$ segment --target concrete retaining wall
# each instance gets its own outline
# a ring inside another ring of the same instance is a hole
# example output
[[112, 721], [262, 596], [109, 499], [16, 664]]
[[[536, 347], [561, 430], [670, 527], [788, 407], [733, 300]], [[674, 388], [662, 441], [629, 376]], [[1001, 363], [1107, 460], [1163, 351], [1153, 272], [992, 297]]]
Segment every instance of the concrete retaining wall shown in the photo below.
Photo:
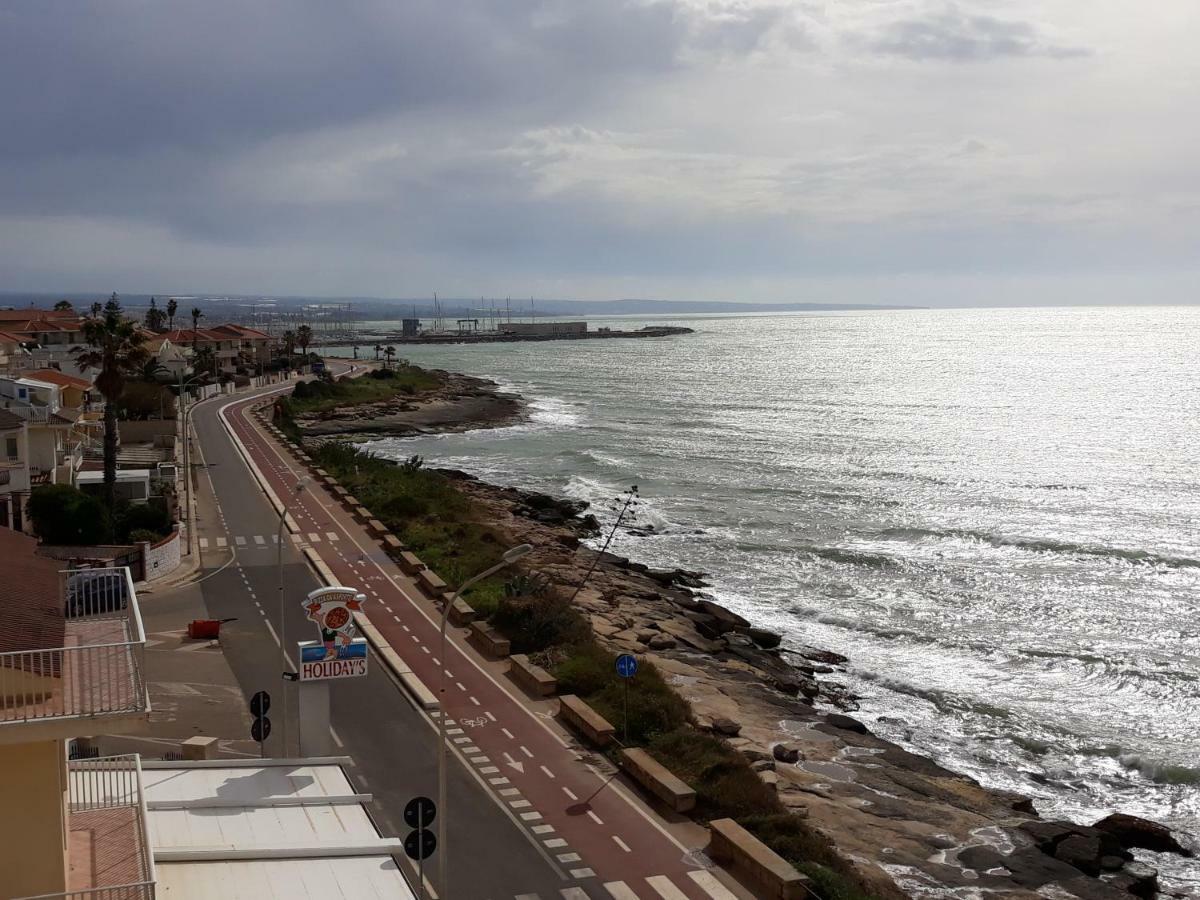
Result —
[[638, 748], [632, 748], [621, 751], [623, 768], [644, 788], [677, 812], [688, 812], [696, 806], [696, 791], [668, 770], [645, 750]]
[[440, 599], [447, 589], [446, 583], [435, 573], [427, 568], [424, 568], [419, 571], [417, 578], [418, 587], [431, 599]]
[[180, 537], [178, 529], [172, 535], [155, 544], [143, 543], [143, 578], [147, 581], [152, 581], [170, 574], [180, 565], [181, 560]]
[[603, 717], [577, 696], [572, 694], [560, 697], [559, 717], [571, 727], [590, 741], [593, 745], [603, 748], [612, 743], [615, 730]]
[[530, 662], [526, 654], [515, 654], [510, 657], [511, 663], [509, 674], [512, 679], [526, 691], [534, 696], [542, 697], [553, 696], [557, 690], [557, 682], [555, 678], [542, 668]]
[[732, 819], [721, 819], [710, 822], [710, 843], [706, 853], [713, 859], [732, 871], [754, 891], [755, 896], [770, 900], [805, 900], [811, 892], [815, 896], [810, 880]]
[[510, 641], [501, 635], [485, 622], [476, 621], [471, 623], [468, 640], [473, 646], [485, 655], [497, 658], [502, 658], [508, 656], [510, 649]]

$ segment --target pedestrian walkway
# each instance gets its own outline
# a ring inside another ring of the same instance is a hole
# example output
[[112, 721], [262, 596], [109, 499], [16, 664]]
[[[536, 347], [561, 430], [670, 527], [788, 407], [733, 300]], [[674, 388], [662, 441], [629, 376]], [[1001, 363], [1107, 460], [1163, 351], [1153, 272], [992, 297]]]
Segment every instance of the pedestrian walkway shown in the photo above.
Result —
[[[256, 549], [261, 550], [271, 549], [278, 546], [279, 537], [276, 533], [269, 535], [245, 535], [206, 537], [199, 537], [198, 542], [201, 550], [220, 549], [227, 549], [231, 546], [241, 549], [252, 550]], [[341, 539], [336, 532], [309, 532], [285, 535], [285, 539], [298, 546], [302, 547], [324, 542], [335, 543]]]
[[[686, 900], [688, 895], [666, 876], [651, 876], [634, 882], [616, 881], [603, 883], [601, 892], [595, 889], [588, 891], [581, 887], [570, 887], [559, 891], [562, 900], [594, 900], [598, 898], [612, 898], [616, 900]], [[698, 870], [688, 873], [691, 879], [711, 900], [737, 900], [736, 896], [727, 889], [710, 872]], [[543, 900], [540, 894], [519, 894], [513, 900]]]

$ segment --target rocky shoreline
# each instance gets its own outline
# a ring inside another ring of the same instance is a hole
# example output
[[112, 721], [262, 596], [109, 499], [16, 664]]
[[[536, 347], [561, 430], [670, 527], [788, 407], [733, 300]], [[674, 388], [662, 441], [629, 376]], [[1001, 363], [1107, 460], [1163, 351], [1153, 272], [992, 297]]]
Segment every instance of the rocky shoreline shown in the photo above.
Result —
[[517, 395], [501, 392], [494, 381], [440, 370], [429, 370], [441, 381], [438, 388], [374, 403], [338, 407], [324, 412], [302, 414], [295, 419], [307, 436], [321, 438], [348, 436], [400, 436], [427, 433], [458, 432], [479, 428], [490, 428], [517, 423], [525, 417], [525, 405]]
[[[1151, 898], [1160, 891], [1152, 853], [1190, 853], [1164, 827], [1130, 816], [1113, 815], [1091, 827], [1041, 820], [1029, 798], [990, 789], [872, 734], [867, 725], [849, 716], [855, 699], [836, 678], [846, 658], [819, 648], [792, 644], [710, 600], [702, 572], [657, 570], [610, 552], [600, 556], [584, 542], [597, 535], [597, 523], [582, 504], [534, 492], [495, 486], [460, 471], [442, 470], [479, 510], [479, 520], [509, 546], [528, 542], [535, 548], [524, 565], [570, 590], [592, 572], [575, 601], [600, 640], [615, 651], [633, 652], [650, 659], [693, 707], [697, 720], [739, 750], [789, 809], [825, 835], [878, 896], [975, 897], [988, 890], [1018, 897]], [[405, 400], [416, 410], [338, 412], [301, 425], [312, 436], [456, 431], [520, 421], [521, 399], [496, 392], [494, 382], [447, 375], [450, 380], [436, 397]], [[479, 409], [509, 411], [491, 422], [475, 413]], [[496, 402], [475, 403], [490, 392]], [[401, 417], [380, 427], [380, 417]], [[466, 416], [454, 421], [455, 408]]]
[[[1082, 898], [1153, 897], [1158, 889], [1154, 868], [1133, 858], [1132, 849], [1187, 853], [1163, 827], [1133, 817], [1113, 816], [1093, 827], [1040, 820], [1029, 798], [988, 789], [871, 733], [865, 724], [836, 710], [852, 707], [853, 698], [835, 678], [846, 658], [822, 649], [789, 643], [706, 598], [701, 573], [657, 570], [608, 552], [602, 556], [575, 602], [591, 619], [594, 632], [609, 648], [649, 657], [692, 706], [700, 723], [722, 736], [746, 756], [787, 807], [824, 833], [882, 895], [898, 889], [909, 896], [968, 896], [984, 889], [1031, 897], [1059, 891]], [[483, 519], [509, 543], [535, 546], [527, 564], [565, 587], [579, 584], [597, 554], [583, 542], [596, 534], [595, 522], [577, 502], [485, 483], [463, 472], [443, 470], [485, 512]]]

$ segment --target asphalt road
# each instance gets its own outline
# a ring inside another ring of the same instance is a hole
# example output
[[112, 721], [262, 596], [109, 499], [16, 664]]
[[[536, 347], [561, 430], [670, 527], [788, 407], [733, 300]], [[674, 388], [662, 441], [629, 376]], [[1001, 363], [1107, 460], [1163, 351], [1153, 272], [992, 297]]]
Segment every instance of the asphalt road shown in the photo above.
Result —
[[[203, 558], [203, 598], [211, 617], [235, 619], [222, 627], [221, 643], [230, 665], [246, 696], [265, 689], [273, 696], [272, 731], [265, 748], [270, 756], [296, 755], [296, 686], [282, 680], [283, 665], [276, 637], [280, 627], [279, 571], [274, 540], [280, 521], [216, 417], [225, 400], [216, 399], [197, 406], [191, 416], [200, 451], [193, 458], [198, 500], [197, 547]], [[352, 756], [355, 765], [348, 771], [357, 790], [374, 794], [370, 810], [383, 834], [402, 837], [409, 832], [402, 819], [403, 806], [416, 795], [436, 796], [436, 733], [431, 724], [377, 663], [367, 677], [331, 683], [332, 720], [337, 753]], [[487, 794], [478, 775], [453, 760], [447, 790], [455, 858], [450, 874], [449, 898], [559, 897], [568, 884], [523, 828]], [[300, 609], [304, 596], [321, 585], [285, 534], [282, 564], [282, 602], [287, 642], [294, 658], [294, 642], [318, 637]], [[285, 693], [288, 699], [288, 749], [283, 745]], [[432, 883], [436, 856], [426, 862], [426, 878]], [[234, 536], [259, 536], [263, 543], [248, 539], [240, 546]], [[588, 896], [608, 896], [589, 889]]]

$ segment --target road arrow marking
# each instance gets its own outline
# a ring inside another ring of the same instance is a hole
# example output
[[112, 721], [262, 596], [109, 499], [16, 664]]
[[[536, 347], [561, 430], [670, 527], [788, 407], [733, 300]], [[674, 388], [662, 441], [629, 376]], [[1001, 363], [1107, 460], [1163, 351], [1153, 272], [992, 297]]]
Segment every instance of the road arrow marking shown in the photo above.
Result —
[[512, 767], [522, 774], [524, 773], [524, 764], [515, 760], [509, 753], [505, 752], [504, 755], [506, 762], [506, 764]]

